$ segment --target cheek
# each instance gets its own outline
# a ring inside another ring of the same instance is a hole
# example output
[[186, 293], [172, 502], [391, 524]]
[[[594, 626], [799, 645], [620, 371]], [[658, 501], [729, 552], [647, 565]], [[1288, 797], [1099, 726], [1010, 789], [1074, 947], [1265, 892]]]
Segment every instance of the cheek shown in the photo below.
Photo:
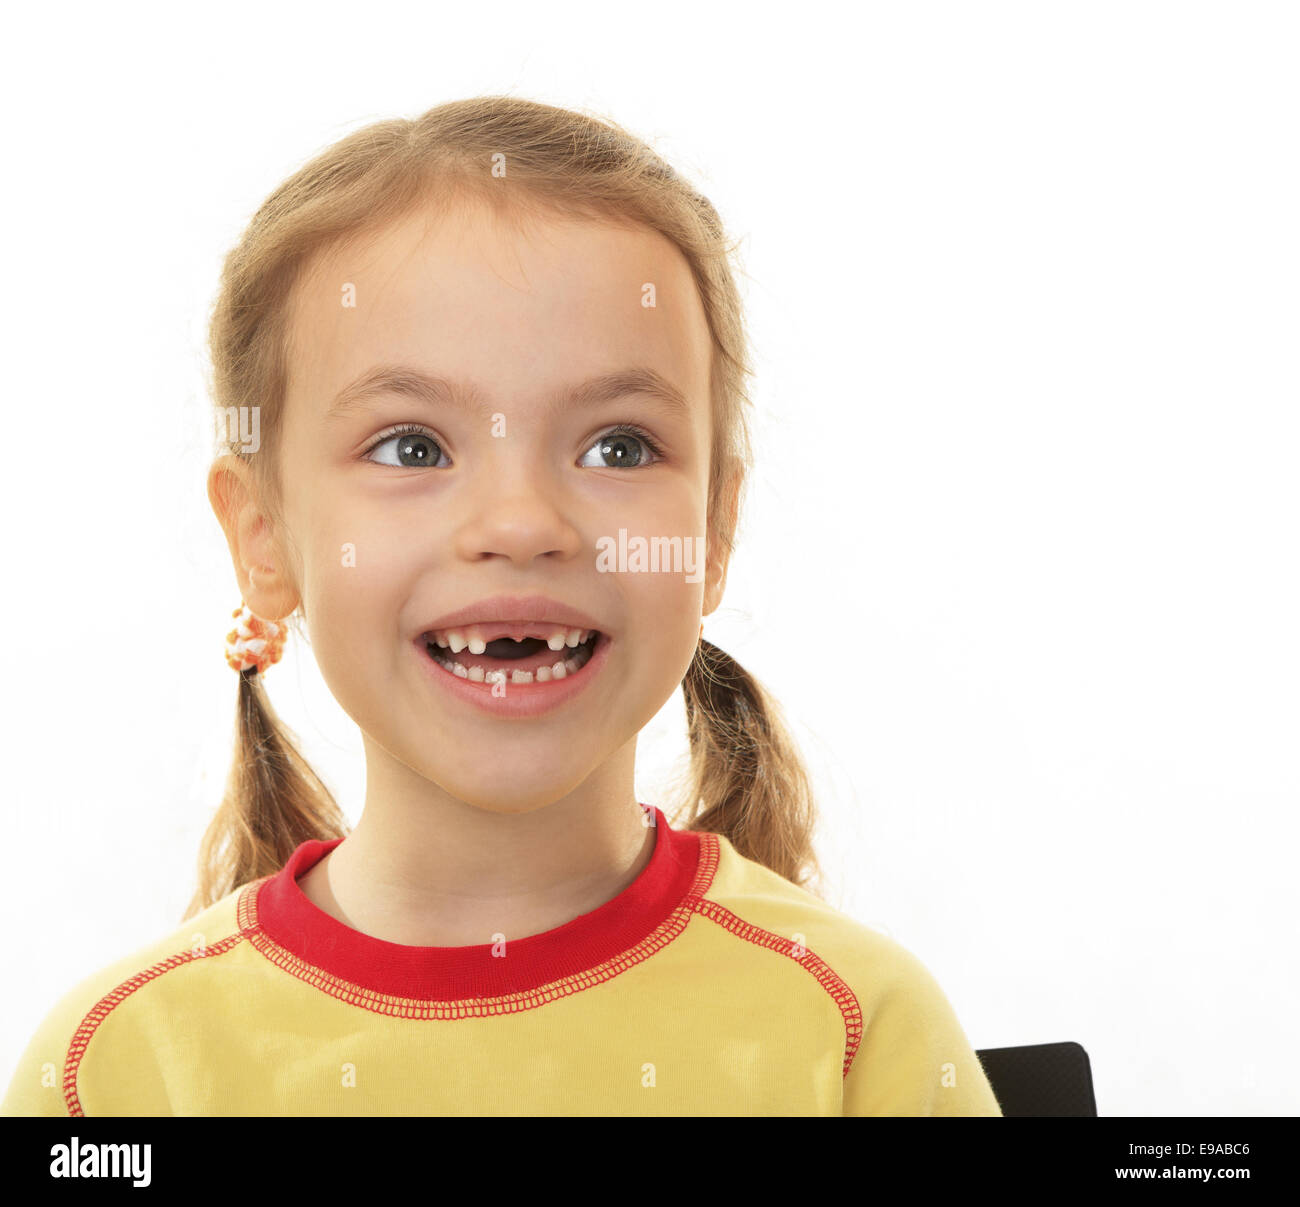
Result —
[[632, 612], [637, 618], [634, 636], [650, 675], [666, 683], [670, 691], [686, 672], [698, 641], [704, 582], [686, 582], [687, 574], [650, 572], [626, 575]]
[[638, 617], [640, 632], [659, 655], [675, 662], [680, 654], [687, 663], [699, 637], [699, 626], [707, 584], [707, 540], [704, 514], [694, 498], [684, 494], [675, 508], [660, 508], [653, 517], [639, 518], [640, 524], [630, 529], [651, 538], [679, 538], [679, 552], [666, 545], [660, 545], [657, 560], [660, 569], [621, 575], [628, 598]]
[[304, 600], [312, 642], [322, 657], [336, 663], [347, 663], [349, 650], [366, 651], [366, 661], [373, 661], [375, 641], [388, 641], [401, 620], [403, 583], [409, 582], [409, 572], [416, 556], [410, 540], [401, 536], [401, 527], [372, 521], [362, 509], [351, 507], [319, 510], [310, 518], [304, 542]]

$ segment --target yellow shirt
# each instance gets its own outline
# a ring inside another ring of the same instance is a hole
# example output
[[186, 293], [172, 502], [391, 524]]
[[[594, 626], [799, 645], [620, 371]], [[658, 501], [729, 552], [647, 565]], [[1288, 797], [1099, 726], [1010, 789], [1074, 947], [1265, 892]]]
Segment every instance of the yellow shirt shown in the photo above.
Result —
[[59, 1001], [28, 1044], [0, 1108], [2, 1115], [638, 1115], [1001, 1115], [991, 1087], [942, 990], [917, 957], [738, 852], [723, 836], [673, 829], [659, 809], [642, 806], [657, 829], [653, 856], [634, 883], [606, 904], [544, 934], [467, 947], [419, 947], [388, 943], [349, 928], [311, 903], [295, 881], [343, 839], [303, 842], [278, 873], [244, 885], [156, 942], [85, 979]]

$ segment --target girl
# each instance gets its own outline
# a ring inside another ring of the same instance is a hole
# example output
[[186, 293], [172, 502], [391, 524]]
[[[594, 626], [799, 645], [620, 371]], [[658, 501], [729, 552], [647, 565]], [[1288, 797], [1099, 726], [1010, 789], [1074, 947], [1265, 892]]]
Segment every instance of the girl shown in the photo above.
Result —
[[[228, 792], [204, 839], [198, 892], [180, 928], [72, 989], [33, 1037], [3, 1104], [6, 1114], [271, 1114], [1000, 1115], [986, 1076], [938, 984], [907, 950], [827, 906], [809, 887], [814, 811], [805, 774], [772, 700], [735, 661], [701, 635], [723, 592], [750, 453], [746, 423], [747, 338], [723, 229], [713, 206], [638, 140], [610, 123], [522, 99], [491, 97], [441, 105], [414, 121], [383, 121], [346, 137], [288, 179], [264, 204], [227, 260], [211, 326], [215, 402], [227, 435], [208, 480], [243, 597], [226, 655], [239, 677], [237, 744]], [[262, 687], [291, 621], [304, 623], [326, 684], [363, 732], [367, 775], [364, 813], [353, 831], [278, 722]], [[633, 796], [636, 736], [681, 685], [693, 763], [679, 821]]]

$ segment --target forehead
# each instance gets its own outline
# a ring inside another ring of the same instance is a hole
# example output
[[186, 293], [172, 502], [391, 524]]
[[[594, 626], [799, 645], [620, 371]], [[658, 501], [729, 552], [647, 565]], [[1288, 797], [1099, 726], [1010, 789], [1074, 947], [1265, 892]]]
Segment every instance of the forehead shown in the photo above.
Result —
[[299, 282], [290, 309], [290, 396], [304, 418], [323, 413], [338, 390], [378, 364], [411, 364], [447, 378], [472, 382], [501, 406], [524, 402], [597, 373], [643, 364], [661, 373], [691, 399], [707, 400], [711, 346], [705, 316], [688, 263], [671, 241], [648, 228], [557, 216], [502, 219], [485, 207], [462, 204], [448, 211], [418, 210], [395, 223], [320, 253]]

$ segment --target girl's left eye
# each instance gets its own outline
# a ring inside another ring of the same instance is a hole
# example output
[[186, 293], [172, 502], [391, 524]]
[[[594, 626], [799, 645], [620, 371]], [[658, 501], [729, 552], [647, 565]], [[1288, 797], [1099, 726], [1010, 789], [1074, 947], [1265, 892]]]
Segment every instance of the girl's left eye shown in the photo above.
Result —
[[[436, 467], [445, 454], [436, 439], [419, 426], [407, 426], [395, 430], [369, 447], [364, 455], [365, 459], [381, 464], [403, 468], [426, 466]], [[374, 454], [387, 445], [395, 445], [396, 461], [377, 459]]]
[[[631, 468], [654, 462], [645, 457], [637, 445], [643, 446], [655, 461], [663, 455], [662, 449], [645, 430], [634, 424], [626, 424], [601, 436], [599, 440], [590, 447], [578, 465], [585, 467], [606, 468], [626, 467]], [[594, 453], [596, 460], [588, 460]]]

